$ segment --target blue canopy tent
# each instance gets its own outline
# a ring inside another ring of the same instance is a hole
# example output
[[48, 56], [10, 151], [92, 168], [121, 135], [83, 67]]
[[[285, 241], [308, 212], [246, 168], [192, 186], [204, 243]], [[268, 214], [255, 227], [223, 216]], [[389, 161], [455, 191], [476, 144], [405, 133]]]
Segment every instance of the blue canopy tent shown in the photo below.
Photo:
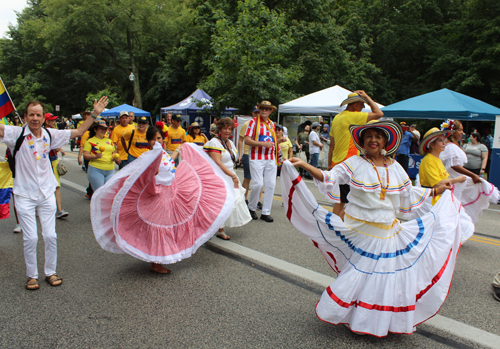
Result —
[[443, 89], [411, 98], [392, 104], [381, 109], [384, 113], [384, 117], [393, 118], [432, 119], [455, 119], [467, 121], [496, 121], [496, 115], [500, 115], [500, 109], [477, 99], [446, 89]]
[[[201, 126], [201, 132], [202, 132], [208, 135], [210, 123], [211, 122], [210, 117], [211, 115], [206, 112], [211, 109], [212, 105], [211, 101], [212, 99], [207, 93], [200, 89], [198, 89], [189, 96], [180, 102], [173, 105], [161, 108], [161, 115], [165, 115], [168, 113], [181, 115], [184, 121], [189, 125], [194, 122], [198, 122]], [[237, 109], [235, 108], [227, 108], [220, 115], [232, 116]], [[196, 105], [200, 102], [204, 104], [201, 106]]]
[[[384, 117], [393, 118], [430, 119], [442, 119], [440, 120], [452, 119], [466, 121], [496, 121], [495, 126], [494, 140], [489, 177], [489, 181], [499, 188], [500, 186], [500, 109], [496, 107], [476, 99], [448, 89], [442, 89], [392, 104], [381, 109], [384, 113]], [[414, 159], [414, 166], [418, 169], [417, 159]], [[412, 165], [412, 161], [410, 161], [410, 166]]]
[[145, 111], [127, 104], [122, 104], [122, 105], [109, 109], [101, 113], [101, 116], [109, 118], [110, 117], [118, 117], [120, 112], [124, 110], [128, 112], [134, 112], [135, 116], [137, 117], [144, 116], [149, 117], [151, 116], [150, 112]]

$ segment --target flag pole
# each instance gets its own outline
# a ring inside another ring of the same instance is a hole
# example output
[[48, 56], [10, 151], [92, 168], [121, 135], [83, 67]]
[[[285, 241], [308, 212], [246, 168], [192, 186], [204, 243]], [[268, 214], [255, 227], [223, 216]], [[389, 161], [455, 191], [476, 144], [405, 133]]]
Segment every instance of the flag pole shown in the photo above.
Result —
[[2, 78], [0, 76], [0, 81], [5, 90], [6, 93], [13, 105], [15, 114], [18, 118], [21, 123], [22, 125], [23, 123], [23, 121], [18, 112], [12, 99], [11, 98], [5, 85], [3, 82]]

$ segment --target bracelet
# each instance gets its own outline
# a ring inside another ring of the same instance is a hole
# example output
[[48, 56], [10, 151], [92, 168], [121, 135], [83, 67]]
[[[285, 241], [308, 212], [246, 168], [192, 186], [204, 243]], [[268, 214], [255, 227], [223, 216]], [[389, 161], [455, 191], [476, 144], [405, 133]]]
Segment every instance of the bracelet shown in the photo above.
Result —
[[94, 120], [98, 118], [98, 116], [94, 116], [92, 113], [90, 114], [91, 116]]
[[237, 178], [237, 176], [232, 176], [234, 177], [230, 177], [233, 179]]

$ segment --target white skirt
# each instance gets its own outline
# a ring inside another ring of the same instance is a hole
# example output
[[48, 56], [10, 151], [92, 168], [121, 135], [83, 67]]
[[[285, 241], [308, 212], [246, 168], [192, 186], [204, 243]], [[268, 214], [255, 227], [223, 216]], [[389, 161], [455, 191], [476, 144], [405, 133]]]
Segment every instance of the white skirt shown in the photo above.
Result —
[[396, 219], [391, 225], [363, 221], [345, 216], [345, 221], [321, 207], [303, 182], [292, 164], [285, 160], [281, 174], [281, 186], [285, 211], [292, 225], [309, 239], [319, 250], [339, 277], [323, 293], [316, 307], [317, 316], [323, 321], [333, 324], [347, 324], [352, 331], [381, 337], [386, 336], [389, 332], [411, 334], [417, 326], [437, 313], [447, 297], [451, 283], [457, 257], [463, 236], [470, 236], [474, 230], [474, 225], [460, 214], [461, 205], [447, 190], [432, 210], [419, 218], [403, 223]]

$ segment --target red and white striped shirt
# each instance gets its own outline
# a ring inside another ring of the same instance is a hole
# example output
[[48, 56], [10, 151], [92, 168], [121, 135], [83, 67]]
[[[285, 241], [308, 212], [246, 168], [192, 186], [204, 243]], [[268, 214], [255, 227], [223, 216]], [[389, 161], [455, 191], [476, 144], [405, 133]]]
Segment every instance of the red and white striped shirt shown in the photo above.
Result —
[[[256, 140], [257, 124], [257, 118], [254, 118], [249, 121], [249, 123], [244, 136], [249, 136], [253, 140], [268, 142], [276, 142], [273, 138], [273, 134], [271, 130], [275, 133], [275, 127], [274, 123], [269, 119], [267, 125], [262, 119], [258, 128], [258, 137]], [[275, 148], [276, 144], [271, 148], [262, 147], [258, 147], [250, 146], [250, 160], [274, 160], [276, 151]]]

